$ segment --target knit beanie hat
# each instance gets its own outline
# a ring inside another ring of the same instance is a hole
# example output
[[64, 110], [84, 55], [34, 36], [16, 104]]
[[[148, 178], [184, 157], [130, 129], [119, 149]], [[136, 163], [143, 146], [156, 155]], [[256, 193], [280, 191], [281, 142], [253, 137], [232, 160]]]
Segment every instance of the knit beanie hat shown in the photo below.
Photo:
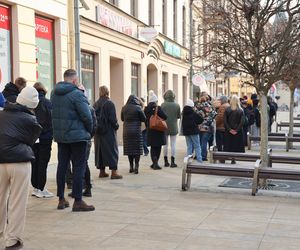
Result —
[[158, 100], [157, 96], [155, 95], [154, 91], [150, 90], [149, 93], [149, 102], [157, 102]]
[[30, 86], [26, 86], [26, 87], [22, 89], [16, 100], [17, 103], [25, 106], [28, 108], [32, 109], [36, 108], [39, 102], [38, 92], [37, 91], [34, 87]]
[[3, 108], [6, 101], [6, 100], [3, 94], [2, 93], [1, 91], [0, 94], [0, 107], [2, 107]]
[[190, 99], [188, 99], [186, 105], [187, 106], [192, 107], [193, 109], [194, 105], [194, 102]]

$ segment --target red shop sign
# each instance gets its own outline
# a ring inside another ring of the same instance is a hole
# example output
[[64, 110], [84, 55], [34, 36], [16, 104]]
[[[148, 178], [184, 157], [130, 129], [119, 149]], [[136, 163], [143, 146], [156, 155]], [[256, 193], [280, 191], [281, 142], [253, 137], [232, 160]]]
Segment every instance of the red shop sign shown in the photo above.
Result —
[[5, 7], [0, 5], [0, 28], [8, 30], [10, 29], [10, 13], [9, 8]]
[[53, 22], [50, 20], [42, 19], [44, 18], [35, 17], [35, 29], [36, 37], [45, 39], [49, 40], [53, 40]]

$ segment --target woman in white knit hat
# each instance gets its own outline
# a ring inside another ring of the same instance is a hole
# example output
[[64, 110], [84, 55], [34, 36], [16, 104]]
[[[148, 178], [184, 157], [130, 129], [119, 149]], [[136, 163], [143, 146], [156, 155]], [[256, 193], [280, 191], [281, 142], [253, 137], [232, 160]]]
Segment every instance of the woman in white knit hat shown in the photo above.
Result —
[[155, 114], [156, 107], [157, 109], [157, 113], [159, 117], [165, 120], [167, 119], [167, 115], [163, 112], [160, 106], [158, 106], [158, 99], [154, 92], [153, 91], [149, 91], [149, 103], [146, 108], [145, 106], [144, 112], [146, 116], [147, 138], [147, 145], [151, 147], [150, 152], [151, 156], [152, 164], [150, 167], [155, 170], [157, 170], [161, 169], [161, 168], [158, 163], [160, 157], [161, 151], [161, 147], [166, 144], [166, 137], [165, 133], [160, 131], [154, 130], [149, 128], [149, 121], [151, 116]]
[[29, 187], [31, 172], [31, 161], [35, 158], [31, 147], [39, 136], [42, 129], [33, 113], [39, 102], [38, 93], [36, 89], [31, 86], [27, 86], [21, 91], [16, 100], [16, 104], [8, 103], [5, 105], [4, 109], [0, 114], [0, 198], [0, 236], [4, 235], [5, 239], [6, 249], [18, 249], [22, 247], [22, 241], [21, 237], [25, 223], [25, 214], [28, 196]]

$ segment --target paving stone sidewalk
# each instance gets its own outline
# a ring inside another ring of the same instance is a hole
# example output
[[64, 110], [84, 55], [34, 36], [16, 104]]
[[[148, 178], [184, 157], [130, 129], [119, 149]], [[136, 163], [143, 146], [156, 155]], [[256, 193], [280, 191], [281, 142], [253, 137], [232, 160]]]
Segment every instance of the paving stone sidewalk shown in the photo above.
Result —
[[[178, 140], [178, 153], [177, 158], [180, 166], [176, 169], [165, 168], [159, 172], [149, 169], [150, 161], [149, 157], [142, 157], [140, 175], [128, 174], [127, 157], [120, 156], [120, 172], [125, 178], [121, 180], [98, 179], [98, 172], [93, 165], [93, 153], [90, 162], [94, 186], [92, 190], [94, 197], [84, 199], [89, 203], [93, 204], [96, 208], [95, 212], [79, 213], [72, 213], [70, 208], [60, 211], [56, 210], [57, 198], [45, 199], [29, 197], [26, 225], [24, 239], [24, 249], [37, 250], [78, 249], [82, 250], [99, 249], [141, 250], [146, 249], [164, 250], [173, 249], [211, 249], [215, 250], [250, 249], [272, 250], [281, 249], [300, 249], [300, 194], [268, 191], [260, 191], [257, 197], [252, 197], [249, 190], [217, 187], [226, 179], [222, 177], [206, 176], [193, 176], [191, 191], [183, 193], [180, 189], [182, 162], [185, 151], [185, 141], [181, 136]], [[50, 191], [56, 193], [55, 175], [56, 167], [55, 150], [54, 146], [47, 186]], [[290, 155], [298, 154], [298, 150], [291, 150]], [[0, 249], [3, 248], [3, 242], [0, 238]], [[279, 153], [284, 153], [283, 149], [278, 149]]]

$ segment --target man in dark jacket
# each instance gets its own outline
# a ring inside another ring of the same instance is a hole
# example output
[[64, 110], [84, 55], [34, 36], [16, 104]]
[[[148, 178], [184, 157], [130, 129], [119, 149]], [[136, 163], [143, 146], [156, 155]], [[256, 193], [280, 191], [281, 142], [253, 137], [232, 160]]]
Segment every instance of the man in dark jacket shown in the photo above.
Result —
[[16, 101], [16, 99], [21, 90], [26, 87], [27, 80], [22, 77], [17, 77], [14, 83], [11, 82], [6, 84], [5, 89], [4, 87], [3, 94], [5, 98], [6, 98], [8, 102], [15, 103]]
[[[168, 117], [166, 121], [168, 128], [167, 132], [166, 133], [166, 144], [164, 147], [164, 166], [167, 167], [171, 167], [173, 168], [178, 166], [175, 162], [176, 144], [176, 137], [178, 133], [178, 120], [181, 116], [180, 107], [176, 102], [175, 104], [175, 93], [171, 90], [167, 90], [164, 95], [164, 101], [161, 106], [162, 109], [167, 116]], [[169, 164], [168, 159], [168, 152], [169, 138], [170, 136], [171, 152], [171, 165]]]
[[27, 203], [31, 170], [31, 165], [30, 161], [34, 159], [34, 155], [31, 147], [37, 139], [42, 129], [31, 111], [37, 106], [39, 101], [38, 97], [38, 93], [33, 87], [29, 86], [22, 90], [16, 100], [17, 104], [7, 103], [3, 111], [0, 111], [0, 199], [0, 234], [5, 236], [6, 249], [16, 249], [21, 248], [23, 243], [21, 239], [25, 223], [25, 215]]
[[66, 170], [71, 159], [72, 160], [73, 172], [73, 178], [72, 193], [75, 200], [73, 206], [72, 211], [93, 211], [95, 206], [87, 205], [82, 199], [82, 181], [86, 168], [86, 158], [87, 144], [91, 137], [93, 120], [90, 110], [88, 101], [83, 92], [79, 89], [78, 76], [76, 71], [72, 69], [64, 71], [64, 81], [57, 84], [54, 89], [51, 96], [51, 100], [53, 108], [52, 114], [53, 134], [55, 140], [58, 144], [58, 153], [57, 182], [57, 195], [59, 198], [59, 203], [56, 209], [62, 209], [69, 207], [69, 203], [64, 196]]

